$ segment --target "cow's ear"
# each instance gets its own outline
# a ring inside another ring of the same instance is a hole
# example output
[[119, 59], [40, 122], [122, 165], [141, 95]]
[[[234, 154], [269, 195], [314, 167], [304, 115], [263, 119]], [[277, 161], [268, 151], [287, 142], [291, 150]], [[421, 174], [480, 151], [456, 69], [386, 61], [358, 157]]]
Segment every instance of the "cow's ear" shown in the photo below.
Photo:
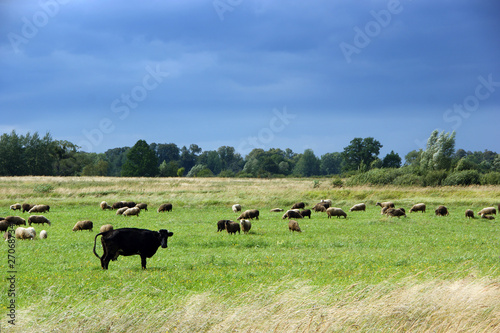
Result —
[[170, 237], [173, 236], [173, 232], [168, 232], [168, 236]]

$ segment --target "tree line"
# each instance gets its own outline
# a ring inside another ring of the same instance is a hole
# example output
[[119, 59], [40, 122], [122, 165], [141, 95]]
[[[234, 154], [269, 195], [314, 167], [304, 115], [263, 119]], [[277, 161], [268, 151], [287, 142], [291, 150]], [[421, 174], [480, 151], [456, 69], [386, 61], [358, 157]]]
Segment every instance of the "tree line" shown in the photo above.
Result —
[[[13, 132], [0, 135], [0, 176], [40, 175], [73, 176], [174, 177], [289, 177], [336, 176], [349, 179], [352, 184], [378, 183], [382, 180], [392, 177], [381, 177], [382, 173], [396, 175], [392, 182], [410, 185], [442, 185], [450, 175], [467, 171], [472, 177], [471, 183], [484, 183], [487, 174], [487, 183], [500, 183], [500, 155], [489, 150], [472, 152], [461, 149], [455, 150], [455, 133], [433, 132], [428, 140], [426, 149], [414, 150], [406, 154], [404, 164], [401, 157], [393, 151], [382, 157], [380, 155], [381, 143], [372, 137], [364, 138], [355, 138], [340, 152], [331, 152], [318, 157], [310, 148], [301, 153], [296, 153], [289, 149], [272, 148], [267, 150], [256, 148], [243, 158], [232, 146], [222, 146], [215, 150], [204, 150], [196, 144], [179, 148], [175, 143], [148, 143], [141, 139], [132, 147], [123, 147], [110, 149], [103, 153], [92, 153], [81, 151], [79, 147], [68, 141], [54, 140], [49, 133], [42, 137], [38, 133], [22, 135]], [[430, 174], [441, 181], [429, 182]], [[367, 176], [377, 174], [373, 180], [367, 180]]]

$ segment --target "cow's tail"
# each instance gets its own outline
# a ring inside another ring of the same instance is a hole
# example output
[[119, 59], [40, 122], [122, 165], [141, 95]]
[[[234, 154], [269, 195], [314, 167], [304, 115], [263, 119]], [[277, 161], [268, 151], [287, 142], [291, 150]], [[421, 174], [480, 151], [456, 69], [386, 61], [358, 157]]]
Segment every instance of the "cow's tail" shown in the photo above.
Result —
[[98, 257], [100, 259], [102, 258], [97, 254], [96, 249], [96, 241], [97, 237], [103, 234], [104, 233], [99, 233], [95, 236], [94, 243], [93, 252], [97, 258]]

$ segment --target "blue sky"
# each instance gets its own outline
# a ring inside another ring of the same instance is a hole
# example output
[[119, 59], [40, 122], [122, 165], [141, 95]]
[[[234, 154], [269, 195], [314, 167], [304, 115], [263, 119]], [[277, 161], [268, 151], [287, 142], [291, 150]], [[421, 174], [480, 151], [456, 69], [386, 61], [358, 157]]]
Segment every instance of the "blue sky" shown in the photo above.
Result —
[[205, 150], [212, 150], [224, 145], [233, 146], [244, 155], [254, 148], [290, 148], [299, 154], [310, 147], [317, 155], [343, 150], [354, 137], [373, 137], [383, 144], [381, 157], [393, 150], [403, 156], [411, 150], [423, 148], [432, 130], [456, 131], [456, 149], [500, 151], [499, 119], [500, 101], [500, 4], [496, 1], [410, 1], [321, 1], [206, 0], [176, 1], [126, 1], [60, 0], [18, 1], [0, 1], [0, 110], [2, 117], [0, 132], [50, 132], [54, 139], [67, 140], [80, 145], [84, 151], [103, 152], [110, 148], [131, 146], [139, 139], [160, 143], [176, 143], [179, 147], [195, 143]]

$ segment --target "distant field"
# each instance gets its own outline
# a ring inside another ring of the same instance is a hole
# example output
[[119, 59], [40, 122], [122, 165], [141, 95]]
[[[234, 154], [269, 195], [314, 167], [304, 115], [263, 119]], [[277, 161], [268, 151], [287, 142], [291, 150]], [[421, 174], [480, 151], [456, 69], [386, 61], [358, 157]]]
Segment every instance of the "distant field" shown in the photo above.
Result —
[[[416, 332], [494, 332], [500, 330], [500, 252], [498, 220], [466, 219], [463, 213], [468, 207], [476, 211], [500, 203], [500, 186], [443, 188], [365, 187], [335, 189], [329, 179], [141, 178], [44, 177], [2, 177], [0, 181], [0, 216], [18, 215], [27, 219], [30, 214], [10, 211], [9, 206], [16, 202], [43, 203], [51, 205], [51, 212], [43, 214], [52, 221], [52, 226], [36, 226], [37, 231], [48, 230], [48, 240], [16, 241], [16, 326], [7, 323], [7, 299], [1, 303], [0, 328], [15, 332], [123, 332], [128, 331], [165, 332], [367, 332], [409, 331]], [[165, 228], [174, 232], [167, 249], [160, 249], [148, 262], [148, 270], [142, 271], [139, 256], [121, 257], [110, 263], [108, 271], [103, 271], [92, 251], [95, 236], [100, 226], [109, 223], [119, 227], [139, 227], [154, 230]], [[311, 219], [298, 220], [303, 233], [290, 233], [281, 213], [270, 213], [271, 207], [289, 208], [294, 202], [303, 201], [310, 207], [327, 197], [348, 213], [348, 219], [328, 219], [324, 213], [313, 213]], [[261, 213], [259, 220], [253, 220], [250, 234], [231, 235], [217, 232], [216, 222], [220, 219], [235, 219], [239, 216], [230, 210], [233, 203], [241, 203], [244, 209], [257, 208]], [[100, 211], [99, 204], [103, 199], [109, 203], [123, 199], [149, 203], [149, 210], [137, 217], [116, 216], [113, 211]], [[399, 219], [382, 216], [375, 202], [389, 200], [408, 211], [413, 203], [426, 202], [427, 213], [414, 213]], [[83, 219], [93, 220], [95, 231], [71, 232], [73, 225]], [[436, 217], [433, 209], [443, 203], [450, 209], [450, 217]], [[173, 212], [157, 214], [156, 208], [163, 202], [172, 202]], [[350, 206], [364, 201], [368, 207], [366, 212], [348, 212]], [[5, 241], [0, 270], [7, 277], [7, 245]], [[7, 295], [9, 283], [3, 278], [1, 295]], [[313, 180], [320, 180], [315, 188]]]

